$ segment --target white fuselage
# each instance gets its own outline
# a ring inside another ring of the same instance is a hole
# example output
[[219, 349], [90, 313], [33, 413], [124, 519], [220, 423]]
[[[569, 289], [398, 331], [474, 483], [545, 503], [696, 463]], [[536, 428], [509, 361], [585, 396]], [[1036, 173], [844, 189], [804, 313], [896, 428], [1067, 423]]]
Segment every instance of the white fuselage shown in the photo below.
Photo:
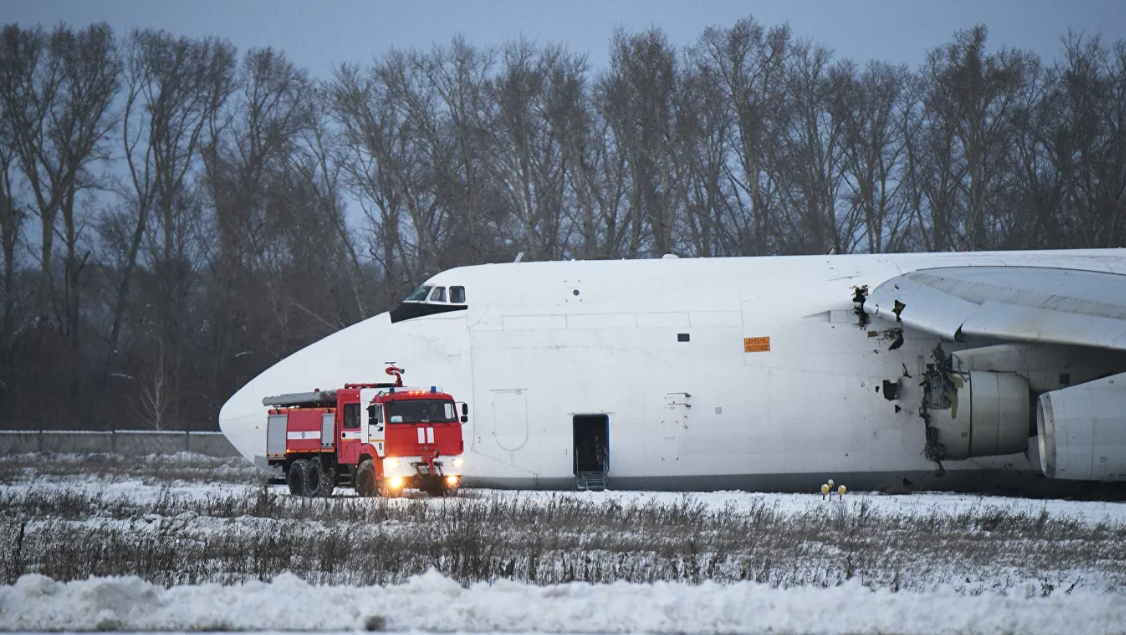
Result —
[[[939, 339], [907, 331], [902, 346], [890, 351], [897, 324], [876, 320], [862, 327], [853, 300], [855, 286], [872, 286], [909, 271], [943, 266], [1024, 265], [1126, 273], [1126, 250], [1083, 251], [925, 254], [523, 263], [457, 268], [434, 276], [427, 285], [465, 287], [467, 309], [391, 322], [386, 312], [331, 335], [271, 367], [236, 393], [220, 412], [222, 432], [251, 460], [264, 454], [266, 410], [260, 403], [264, 396], [380, 379], [387, 360], [407, 368], [407, 383], [439, 387], [469, 404], [464, 473], [466, 484], [523, 487], [570, 487], [574, 482], [573, 418], [578, 414], [608, 416], [610, 486], [693, 489], [736, 487], [763, 489], [815, 489], [828, 477], [855, 488], [907, 486], [934, 477], [935, 465], [923, 457], [924, 435], [918, 381]], [[1030, 453], [951, 463], [942, 488], [986, 471], [1027, 476], [1039, 471], [1034, 443]], [[901, 385], [894, 401], [884, 398], [884, 380]], [[961, 345], [944, 343], [948, 352]]]

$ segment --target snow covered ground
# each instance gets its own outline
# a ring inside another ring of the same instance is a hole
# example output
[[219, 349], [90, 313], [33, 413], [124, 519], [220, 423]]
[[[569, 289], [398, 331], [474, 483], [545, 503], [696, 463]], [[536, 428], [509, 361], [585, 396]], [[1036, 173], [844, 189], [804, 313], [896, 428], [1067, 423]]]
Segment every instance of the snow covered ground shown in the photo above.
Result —
[[[787, 515], [831, 512], [840, 507], [855, 511], [863, 504], [871, 514], [916, 519], [937, 516], [977, 515], [995, 512], [1002, 514], [1034, 517], [1044, 514], [1056, 518], [1064, 518], [1093, 526], [1126, 524], [1126, 503], [1118, 502], [1057, 500], [924, 492], [908, 495], [888, 495], [876, 492], [849, 492], [839, 503], [836, 495], [825, 501], [820, 494], [782, 494], [723, 491], [694, 493], [648, 492], [566, 493], [579, 499], [612, 501], [622, 505], [641, 506], [654, 503], [672, 505], [688, 500], [714, 510], [732, 509], [745, 511], [760, 505]], [[560, 495], [555, 492], [521, 492], [522, 496], [532, 499], [550, 500]]]
[[[105, 455], [26, 455], [0, 458], [0, 493], [14, 494], [24, 492], [57, 490], [110, 499], [151, 502], [164, 498], [201, 501], [231, 495], [254, 495], [263, 484], [261, 473], [242, 459], [219, 459], [192, 453], [124, 459], [112, 456], [107, 465]], [[1042, 514], [1092, 525], [1126, 525], [1126, 502], [1062, 500], [926, 492], [907, 495], [890, 495], [874, 492], [850, 492], [843, 499], [845, 509], [854, 509], [863, 504], [871, 513], [910, 518], [998, 513], [1008, 515], [1038, 516]], [[631, 491], [586, 492], [467, 490], [462, 494], [471, 498], [518, 498], [531, 502], [551, 503], [561, 497], [579, 501], [641, 507], [647, 505], [683, 505], [686, 501], [713, 511], [728, 509], [743, 512], [762, 506], [784, 514], [821, 513], [839, 507], [835, 493], [828, 502], [819, 494], [783, 494], [731, 491], [686, 493]], [[354, 499], [354, 492], [342, 486], [333, 494], [336, 499]], [[267, 489], [282, 496], [287, 491], [284, 485], [270, 485]], [[426, 495], [411, 493], [403, 500], [427, 500]], [[100, 470], [91, 470], [90, 465], [101, 465]], [[440, 499], [430, 503], [441, 505]]]
[[113, 457], [25, 455], [0, 459], [0, 583], [0, 630], [356, 630], [591, 633], [1126, 633], [1126, 503], [1047, 500], [944, 494], [886, 495], [853, 492], [840, 501], [823, 501], [819, 494], [605, 492], [601, 493], [465, 491], [453, 498], [360, 499], [341, 488], [332, 499], [299, 499], [263, 482], [244, 462], [187, 455], [121, 461]]
[[212, 584], [162, 588], [135, 578], [95, 579], [62, 584], [41, 576], [24, 576], [13, 586], [0, 588], [0, 630], [336, 630], [389, 629], [399, 631], [585, 633], [778, 633], [1023, 634], [1126, 634], [1126, 597], [1083, 593], [1044, 598], [985, 595], [967, 597], [947, 588], [930, 593], [872, 591], [855, 582], [829, 588], [780, 589], [753, 583], [687, 585], [680, 583], [590, 585], [578, 583], [541, 587], [504, 581], [463, 586], [433, 571], [396, 586], [312, 586], [287, 573], [270, 583], [252, 582], [228, 588]]

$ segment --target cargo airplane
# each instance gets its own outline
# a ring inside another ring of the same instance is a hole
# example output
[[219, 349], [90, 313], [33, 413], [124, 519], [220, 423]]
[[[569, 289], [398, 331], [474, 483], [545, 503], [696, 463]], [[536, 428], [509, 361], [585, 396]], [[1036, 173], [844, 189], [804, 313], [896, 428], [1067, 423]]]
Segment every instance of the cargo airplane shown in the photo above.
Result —
[[1126, 481], [1126, 249], [1053, 251], [629, 260], [493, 264], [456, 268], [433, 276], [394, 309], [332, 334], [272, 366], [233, 395], [220, 412], [220, 428], [246, 459], [264, 465], [266, 396], [371, 380], [393, 359], [427, 387], [434, 385], [466, 403], [464, 485], [519, 488], [728, 489], [815, 491], [828, 477], [855, 489], [1025, 489], [1087, 481]]

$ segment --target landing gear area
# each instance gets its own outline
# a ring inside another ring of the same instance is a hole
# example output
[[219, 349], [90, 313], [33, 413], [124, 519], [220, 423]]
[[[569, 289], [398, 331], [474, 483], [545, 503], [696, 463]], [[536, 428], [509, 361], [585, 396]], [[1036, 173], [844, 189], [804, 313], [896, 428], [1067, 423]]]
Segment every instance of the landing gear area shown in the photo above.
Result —
[[600, 491], [606, 489], [609, 466], [609, 421], [607, 415], [576, 415], [573, 419], [573, 470], [576, 477], [576, 485], [579, 490]]

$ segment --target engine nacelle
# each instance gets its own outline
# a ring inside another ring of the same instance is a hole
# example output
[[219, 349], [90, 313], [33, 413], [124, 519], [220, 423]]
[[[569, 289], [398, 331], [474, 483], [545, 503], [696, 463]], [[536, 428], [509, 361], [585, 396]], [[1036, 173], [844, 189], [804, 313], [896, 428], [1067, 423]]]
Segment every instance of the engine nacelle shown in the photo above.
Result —
[[982, 371], [950, 373], [949, 379], [955, 389], [948, 394], [949, 407], [944, 409], [945, 404], [930, 404], [931, 419], [930, 426], [938, 431], [937, 441], [943, 446], [943, 459], [958, 460], [974, 457], [1000, 455], [1022, 452], [1027, 448], [1031, 418], [1030, 392], [1027, 378], [1013, 373]]
[[1116, 481], [1126, 481], [1126, 372], [1064, 389], [1041, 394], [1037, 406], [1037, 422], [1041, 469], [1046, 476], [1061, 479]]

